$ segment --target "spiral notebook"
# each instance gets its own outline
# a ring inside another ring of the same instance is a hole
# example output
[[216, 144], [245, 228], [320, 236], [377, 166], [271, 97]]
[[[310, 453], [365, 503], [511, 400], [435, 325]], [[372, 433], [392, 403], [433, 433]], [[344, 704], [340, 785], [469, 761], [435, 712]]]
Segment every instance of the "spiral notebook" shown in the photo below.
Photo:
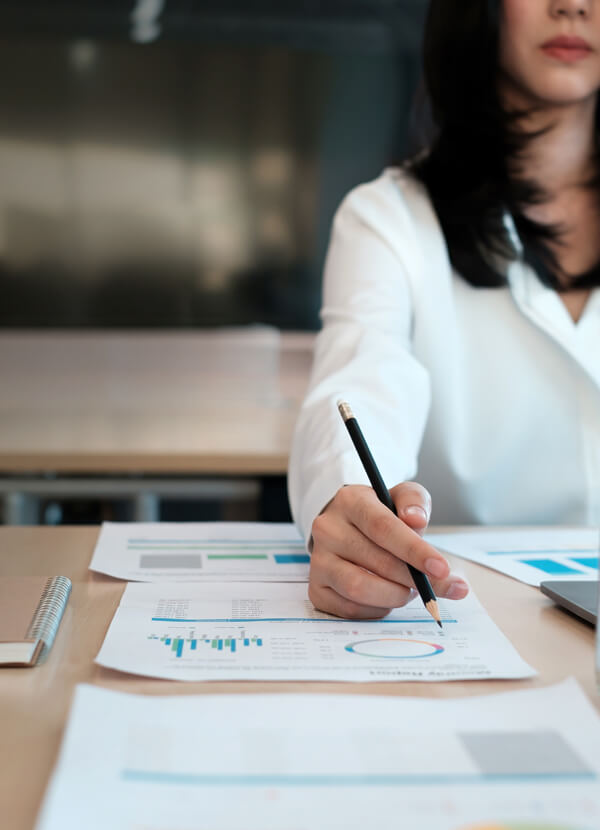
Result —
[[33, 666], [45, 657], [52, 645], [71, 590], [71, 581], [62, 575], [52, 577], [21, 577], [0, 579], [0, 666]]

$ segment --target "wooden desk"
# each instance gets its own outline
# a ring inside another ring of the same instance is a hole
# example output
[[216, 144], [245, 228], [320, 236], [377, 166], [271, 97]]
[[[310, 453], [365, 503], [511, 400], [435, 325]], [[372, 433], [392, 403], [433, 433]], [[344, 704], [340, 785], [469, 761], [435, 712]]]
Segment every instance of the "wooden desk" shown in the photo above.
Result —
[[[256, 477], [285, 474], [295, 418], [308, 381], [314, 336], [306, 333], [282, 333], [270, 327], [189, 332], [0, 332], [0, 497], [5, 494], [6, 523], [36, 523], [35, 509], [23, 503], [28, 499], [73, 497], [73, 489], [81, 497], [139, 496], [135, 517], [140, 520], [157, 518], [153, 495], [159, 493], [188, 497], [200, 489], [188, 480], [201, 476]], [[239, 480], [230, 497], [248, 499], [248, 488]], [[89, 479], [69, 489], [70, 474], [85, 475]], [[171, 476], [170, 485], [146, 479], [151, 476]], [[225, 498], [217, 483], [212, 482], [212, 497]], [[134, 490], [143, 477], [146, 481], [145, 492]]]
[[291, 435], [298, 407], [305, 390], [312, 357], [312, 334], [284, 334], [272, 328], [245, 329], [192, 332], [65, 332], [0, 334], [0, 472], [106, 473], [285, 474]]
[[73, 580], [73, 591], [53, 648], [45, 664], [32, 669], [0, 669], [0, 813], [3, 827], [12, 830], [31, 830], [58, 751], [75, 683], [86, 682], [121, 691], [152, 694], [246, 693], [304, 691], [334, 691], [339, 693], [447, 697], [481, 694], [543, 686], [574, 675], [599, 709], [594, 677], [594, 629], [560, 611], [537, 590], [472, 563], [457, 561], [492, 617], [525, 658], [540, 674], [532, 680], [510, 681], [476, 681], [434, 684], [404, 683], [365, 684], [228, 682], [218, 683], [183, 683], [139, 678], [104, 669], [92, 664], [124, 588], [124, 582], [90, 573], [87, 569], [99, 528], [0, 528], [0, 572], [4, 575], [35, 575], [64, 574]]

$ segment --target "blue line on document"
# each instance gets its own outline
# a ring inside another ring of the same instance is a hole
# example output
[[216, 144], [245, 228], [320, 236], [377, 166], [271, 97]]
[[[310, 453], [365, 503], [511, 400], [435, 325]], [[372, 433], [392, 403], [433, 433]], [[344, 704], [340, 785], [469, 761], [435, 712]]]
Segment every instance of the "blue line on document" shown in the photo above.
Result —
[[451, 774], [355, 774], [324, 775], [304, 774], [281, 775], [277, 774], [228, 774], [216, 775], [123, 769], [120, 774], [123, 780], [157, 784], [186, 785], [205, 787], [385, 787], [412, 786], [451, 785], [485, 785], [497, 783], [538, 783], [591, 781], [597, 778], [595, 772], [560, 773]]

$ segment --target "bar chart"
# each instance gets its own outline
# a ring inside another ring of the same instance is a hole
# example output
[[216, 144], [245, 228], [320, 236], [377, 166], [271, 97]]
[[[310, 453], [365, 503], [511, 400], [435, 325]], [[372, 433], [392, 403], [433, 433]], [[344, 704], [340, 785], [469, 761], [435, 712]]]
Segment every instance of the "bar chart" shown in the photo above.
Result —
[[207, 635], [198, 635], [193, 631], [187, 636], [180, 636], [176, 634], [148, 635], [148, 640], [155, 640], [165, 645], [173, 654], [177, 658], [181, 658], [186, 650], [190, 655], [193, 651], [197, 653], [210, 649], [213, 653], [224, 652], [235, 654], [240, 648], [263, 647], [263, 638], [256, 635], [247, 635], [243, 631], [237, 636]]
[[466, 533], [460, 532], [428, 535], [427, 540], [440, 549], [491, 568], [531, 585], [539, 586], [542, 581], [553, 578], [570, 581], [575, 580], [595, 581], [598, 575], [600, 536], [597, 528], [559, 528], [546, 529], [500, 530], [495, 531], [485, 530]]
[[310, 558], [303, 540], [295, 527], [287, 523], [208, 522], [202, 523], [118, 523], [104, 522], [91, 563], [91, 569], [123, 579], [145, 582], [266, 581], [307, 582]]

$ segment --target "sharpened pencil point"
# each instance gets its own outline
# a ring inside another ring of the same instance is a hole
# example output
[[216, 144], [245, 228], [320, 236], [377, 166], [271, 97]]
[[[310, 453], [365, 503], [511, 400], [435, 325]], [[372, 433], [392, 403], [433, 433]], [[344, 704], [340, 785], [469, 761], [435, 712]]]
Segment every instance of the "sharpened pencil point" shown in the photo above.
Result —
[[437, 623], [440, 628], [442, 628], [441, 617], [440, 618], [439, 608], [436, 600], [434, 599], [426, 601], [425, 606], [433, 618]]

